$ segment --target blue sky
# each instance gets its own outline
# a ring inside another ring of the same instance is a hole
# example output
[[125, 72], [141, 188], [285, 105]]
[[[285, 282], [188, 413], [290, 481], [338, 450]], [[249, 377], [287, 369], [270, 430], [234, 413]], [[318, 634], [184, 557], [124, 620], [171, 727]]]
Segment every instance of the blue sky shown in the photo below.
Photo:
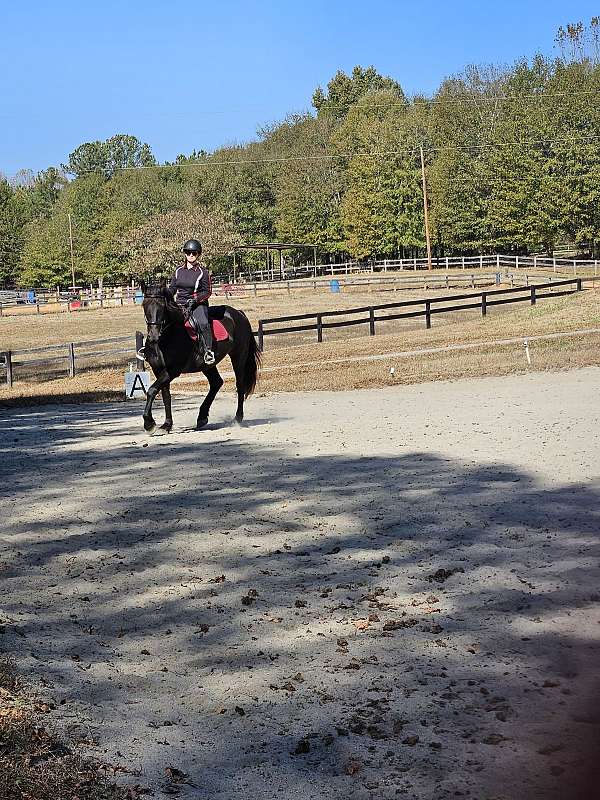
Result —
[[111, 0], [101, 2], [45, 2], [0, 0], [0, 172], [10, 176], [21, 168], [41, 169], [66, 161], [69, 152], [83, 142], [128, 132], [148, 143], [159, 160], [171, 160], [179, 153], [253, 139], [259, 126], [282, 119], [289, 112], [309, 107], [313, 89], [328, 82], [339, 68], [349, 73], [354, 65], [371, 66], [399, 81], [407, 93], [432, 93], [445, 76], [459, 72], [469, 63], [509, 64], [538, 52], [555, 55], [554, 40], [558, 26], [600, 14], [599, 4], [574, 0], [505, 0], [496, 4], [466, 0], [424, 3], [383, 0], [321, 0], [222, 2]]

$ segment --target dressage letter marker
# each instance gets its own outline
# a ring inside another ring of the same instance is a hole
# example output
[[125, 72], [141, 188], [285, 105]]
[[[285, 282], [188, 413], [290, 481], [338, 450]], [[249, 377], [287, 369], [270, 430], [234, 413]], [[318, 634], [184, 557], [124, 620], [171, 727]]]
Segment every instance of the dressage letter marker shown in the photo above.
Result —
[[124, 383], [126, 399], [145, 398], [150, 384], [150, 373], [147, 371], [141, 371], [139, 372], [126, 372]]

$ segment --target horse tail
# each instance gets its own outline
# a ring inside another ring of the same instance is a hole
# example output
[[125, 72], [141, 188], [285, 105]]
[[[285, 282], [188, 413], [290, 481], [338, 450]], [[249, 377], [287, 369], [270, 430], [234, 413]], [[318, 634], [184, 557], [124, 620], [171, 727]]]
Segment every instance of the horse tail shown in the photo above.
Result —
[[261, 363], [261, 352], [257, 344], [249, 323], [248, 322], [249, 334], [248, 349], [246, 359], [243, 368], [243, 383], [244, 399], [247, 399], [254, 391], [257, 383], [258, 373]]

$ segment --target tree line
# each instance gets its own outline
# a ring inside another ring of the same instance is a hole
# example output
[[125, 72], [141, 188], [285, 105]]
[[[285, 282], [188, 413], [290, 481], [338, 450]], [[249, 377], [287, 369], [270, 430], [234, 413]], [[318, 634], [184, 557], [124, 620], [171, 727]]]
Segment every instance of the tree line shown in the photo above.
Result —
[[[600, 101], [599, 17], [586, 24], [576, 23], [558, 31], [559, 57], [537, 56], [505, 68], [469, 66], [461, 74], [445, 79], [432, 97], [407, 97], [398, 81], [357, 65], [349, 76], [340, 71], [312, 96], [312, 109], [261, 129], [253, 142], [178, 156], [172, 163], [158, 164], [149, 146], [130, 135], [117, 135], [108, 140], [84, 143], [71, 153], [66, 164], [34, 174], [22, 171], [13, 181], [0, 180], [0, 285], [66, 286], [71, 283], [70, 222], [77, 283], [118, 282], [149, 273], [166, 273], [179, 258], [179, 243], [192, 234], [205, 242], [207, 259], [215, 271], [227, 271], [231, 263], [228, 253], [238, 244], [279, 240], [315, 244], [326, 259], [403, 257], [421, 254], [425, 246], [420, 148], [425, 156], [432, 241], [436, 254], [504, 252], [550, 252], [565, 243], [596, 256], [600, 252]], [[244, 257], [249, 265], [261, 257], [253, 254]]]

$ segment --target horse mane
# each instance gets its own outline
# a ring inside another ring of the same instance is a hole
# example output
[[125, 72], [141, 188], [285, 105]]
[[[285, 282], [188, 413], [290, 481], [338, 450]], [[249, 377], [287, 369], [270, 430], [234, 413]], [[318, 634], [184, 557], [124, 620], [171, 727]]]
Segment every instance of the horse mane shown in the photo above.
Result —
[[180, 322], [184, 322], [184, 316], [183, 312], [181, 308], [175, 301], [173, 296], [166, 287], [163, 287], [162, 296], [164, 298], [165, 302], [166, 309], [169, 316], [175, 316]]

